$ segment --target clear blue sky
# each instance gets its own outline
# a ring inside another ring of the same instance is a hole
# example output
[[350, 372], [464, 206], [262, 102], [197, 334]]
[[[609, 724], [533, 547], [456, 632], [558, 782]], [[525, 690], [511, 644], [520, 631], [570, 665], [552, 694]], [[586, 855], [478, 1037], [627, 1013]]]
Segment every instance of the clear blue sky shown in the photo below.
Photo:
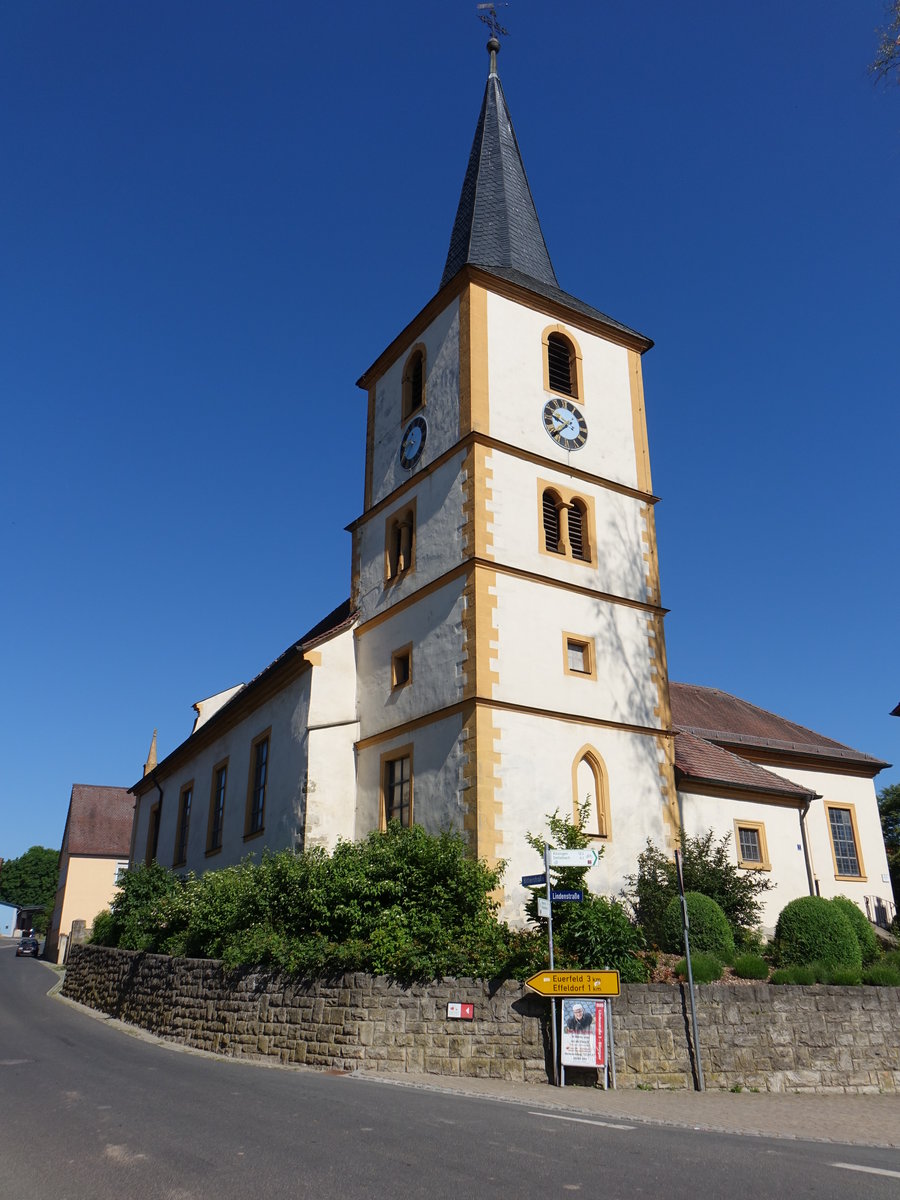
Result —
[[[486, 76], [485, 32], [471, 3], [301, 5], [284, 1], [41, 2], [0, 5], [0, 321], [3, 751], [0, 761], [0, 858], [61, 841], [71, 783], [133, 784], [157, 726], [161, 757], [190, 733], [193, 701], [250, 678], [350, 592], [350, 522], [362, 509], [365, 400], [354, 381], [437, 289]], [[512, 31], [499, 58], [503, 82], [551, 256], [563, 288], [656, 340], [644, 363], [670, 671], [673, 679], [718, 686], [857, 748], [900, 764], [898, 621], [900, 88], [876, 89], [867, 74], [883, 0], [655, 4], [517, 1], [500, 14]]]

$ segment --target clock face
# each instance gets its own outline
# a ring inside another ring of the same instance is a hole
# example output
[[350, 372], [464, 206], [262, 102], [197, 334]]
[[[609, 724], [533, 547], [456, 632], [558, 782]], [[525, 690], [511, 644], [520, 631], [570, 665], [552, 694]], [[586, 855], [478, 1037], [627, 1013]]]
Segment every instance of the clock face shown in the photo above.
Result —
[[584, 416], [572, 402], [555, 398], [547, 401], [543, 409], [543, 423], [548, 434], [556, 444], [567, 450], [573, 450], [581, 448], [587, 440], [587, 425]]
[[410, 470], [415, 466], [424, 449], [427, 433], [427, 425], [424, 417], [420, 415], [413, 418], [407, 426], [402, 436], [400, 448], [400, 464], [403, 469]]

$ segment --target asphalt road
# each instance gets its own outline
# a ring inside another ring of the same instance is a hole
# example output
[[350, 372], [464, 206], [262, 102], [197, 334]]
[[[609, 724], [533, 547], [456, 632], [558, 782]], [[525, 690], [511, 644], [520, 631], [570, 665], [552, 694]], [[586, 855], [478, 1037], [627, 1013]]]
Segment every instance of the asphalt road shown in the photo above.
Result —
[[900, 1155], [896, 1151], [717, 1134], [541, 1111], [539, 1091], [529, 1106], [397, 1086], [368, 1078], [269, 1067], [184, 1052], [126, 1033], [46, 994], [58, 977], [39, 961], [15, 958], [11, 942], [0, 942], [0, 1200], [232, 1200], [313, 1197], [322, 1200], [496, 1197], [529, 1200], [576, 1194], [611, 1198], [782, 1197], [897, 1197], [900, 1193]]

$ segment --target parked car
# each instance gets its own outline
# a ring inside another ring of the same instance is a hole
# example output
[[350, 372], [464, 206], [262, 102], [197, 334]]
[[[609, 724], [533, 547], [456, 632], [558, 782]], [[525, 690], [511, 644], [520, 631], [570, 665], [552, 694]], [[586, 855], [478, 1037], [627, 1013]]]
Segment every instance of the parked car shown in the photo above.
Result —
[[29, 936], [30, 937], [22, 937], [19, 941], [16, 948], [16, 957], [27, 956], [38, 957], [40, 952], [39, 943], [37, 939]]

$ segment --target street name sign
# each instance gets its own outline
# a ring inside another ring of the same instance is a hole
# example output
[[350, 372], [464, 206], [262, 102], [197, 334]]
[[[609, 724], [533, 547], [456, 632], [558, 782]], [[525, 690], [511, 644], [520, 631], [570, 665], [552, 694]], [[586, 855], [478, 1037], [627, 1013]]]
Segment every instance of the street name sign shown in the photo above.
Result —
[[541, 886], [545, 886], [546, 882], [546, 873], [540, 873], [542, 874], [529, 875], [521, 877], [521, 883], [523, 887]]
[[615, 970], [578, 971], [568, 970], [548, 970], [537, 973], [525, 981], [525, 986], [541, 995], [550, 997], [567, 996], [620, 996], [620, 981], [619, 972]]
[[551, 889], [550, 897], [552, 902], [579, 902], [583, 901], [583, 890], [577, 890]]
[[597, 851], [592, 849], [549, 849], [549, 866], [554, 867], [592, 867], [597, 863], [599, 856]]

